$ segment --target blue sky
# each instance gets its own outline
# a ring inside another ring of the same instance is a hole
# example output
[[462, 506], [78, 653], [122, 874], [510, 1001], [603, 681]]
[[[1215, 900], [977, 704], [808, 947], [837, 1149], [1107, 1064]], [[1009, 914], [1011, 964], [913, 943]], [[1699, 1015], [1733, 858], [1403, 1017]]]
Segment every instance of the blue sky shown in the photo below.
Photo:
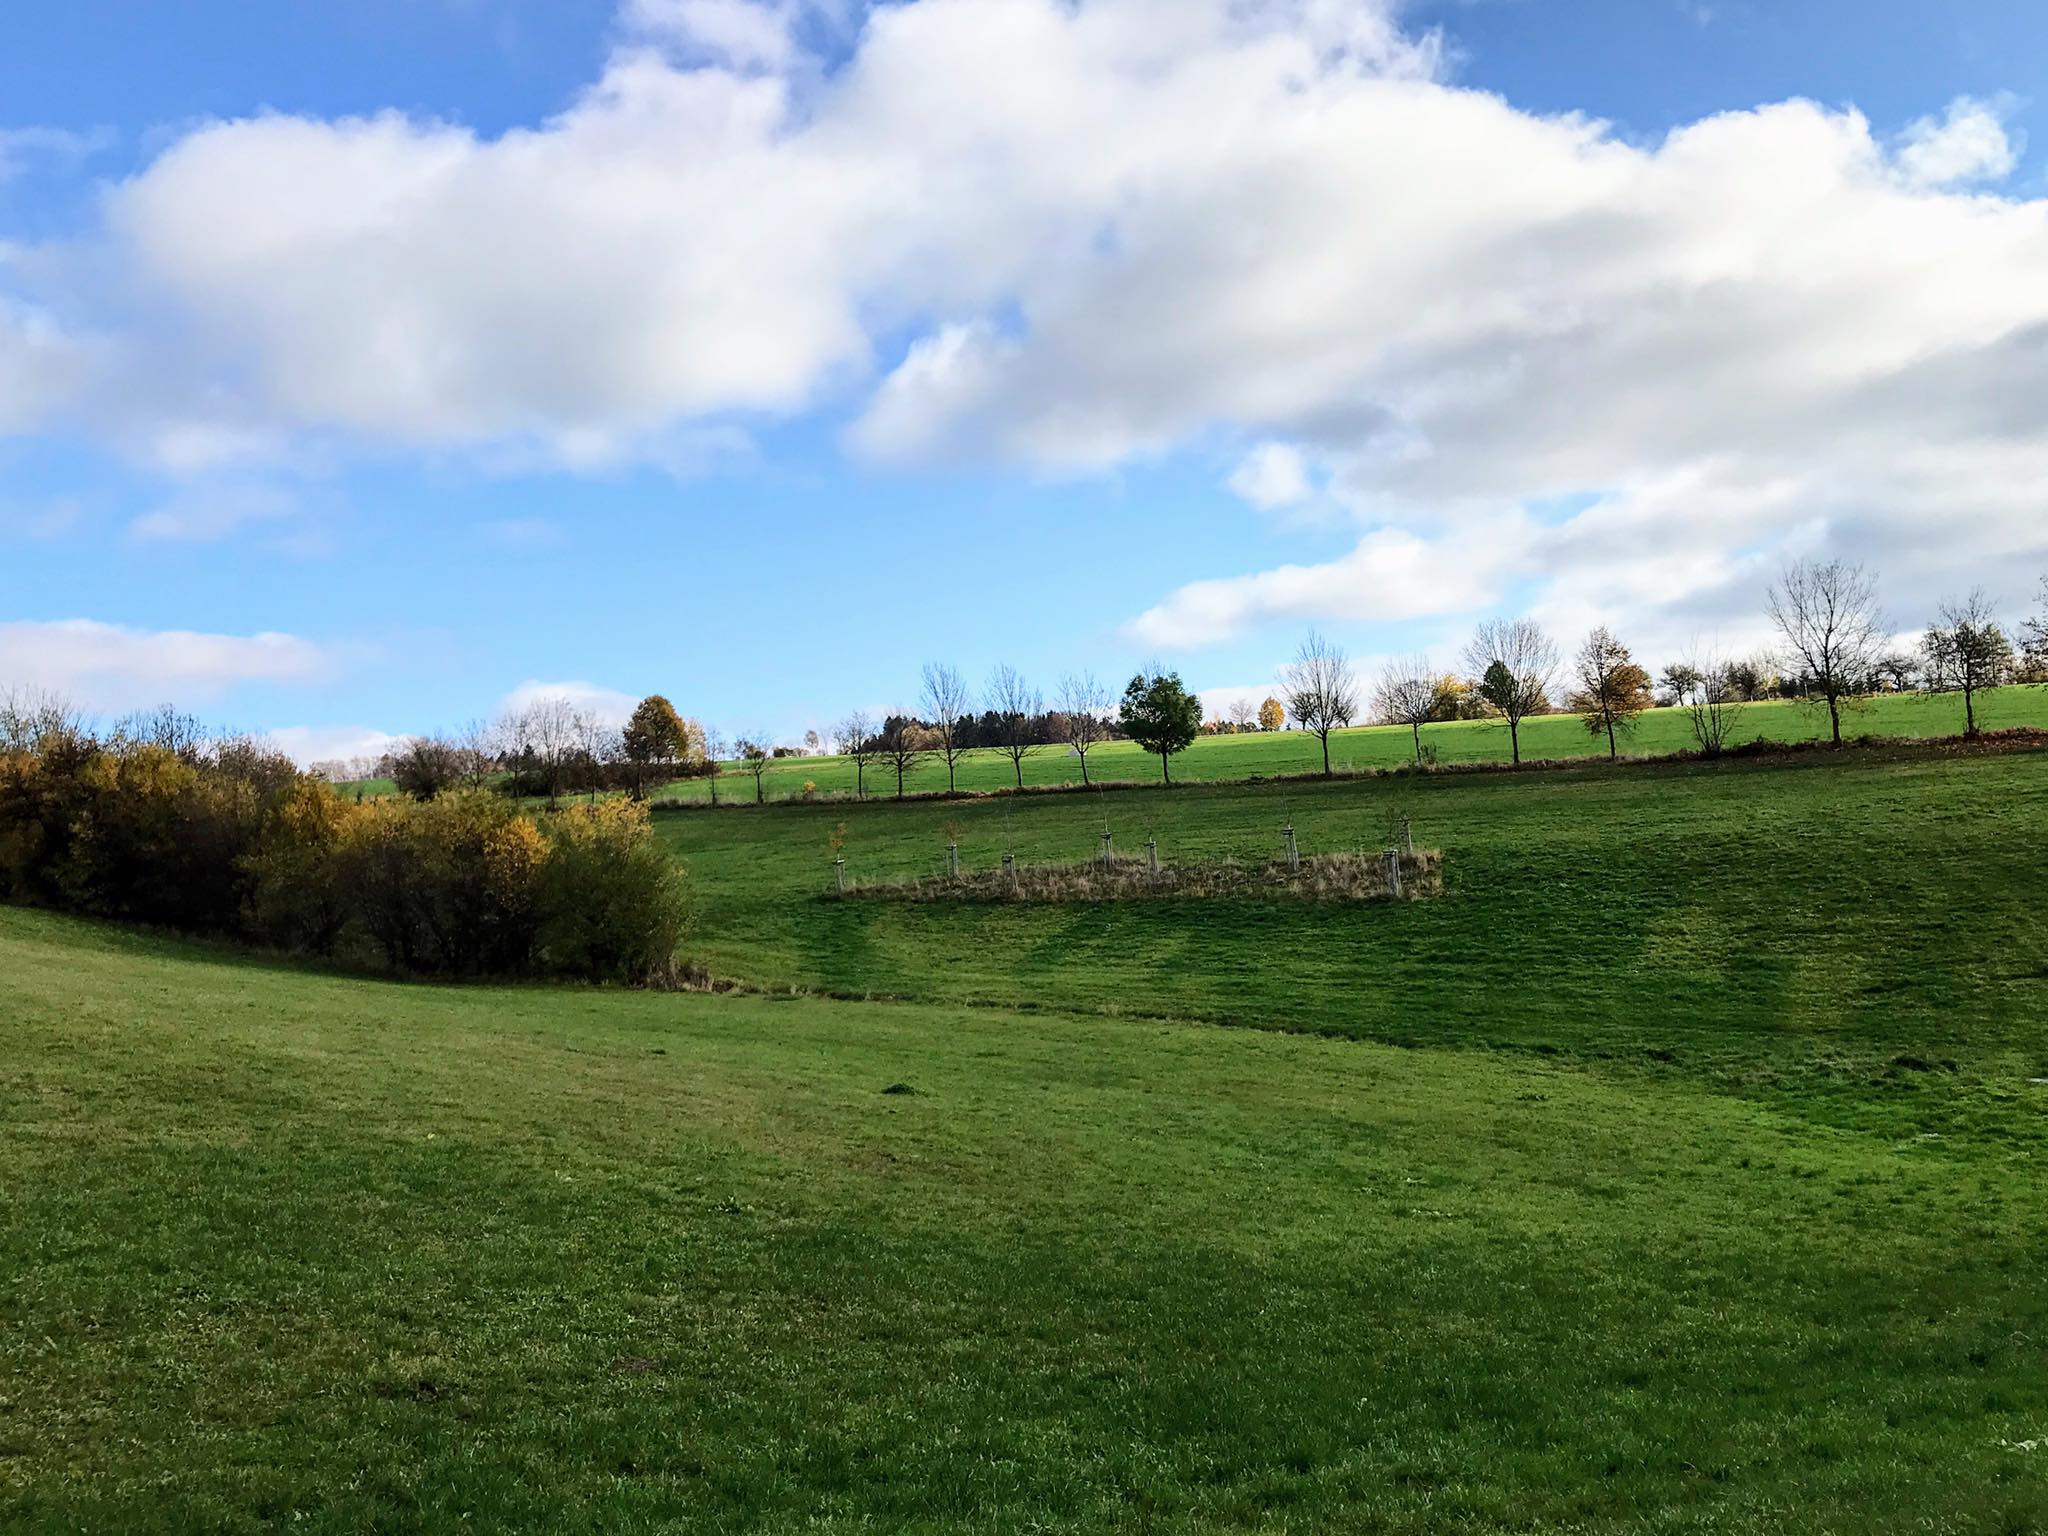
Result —
[[0, 16], [0, 681], [55, 686], [106, 712], [167, 697], [319, 755], [483, 715], [531, 683], [667, 694], [718, 729], [789, 735], [911, 698], [924, 659], [1120, 676], [1156, 656], [1205, 689], [1258, 689], [1313, 623], [1368, 660], [1426, 646], [1446, 662], [1475, 615], [1526, 607], [1562, 633], [1609, 618], [1654, 661], [1696, 643], [1752, 644], [1763, 576], [1787, 555], [1829, 549], [1873, 564], [1902, 630], [1943, 592], [1984, 581], [2007, 606], [2023, 603], [2048, 542], [2015, 488], [2048, 463], [2038, 405], [2048, 277], [2037, 125], [2048, 18], [2036, 5], [1467, 0], [1322, 6], [1261, 0], [1247, 22], [1204, 0], [916, 0], [885, 18], [787, 0], [277, 0], [157, 7], [87, 0]]

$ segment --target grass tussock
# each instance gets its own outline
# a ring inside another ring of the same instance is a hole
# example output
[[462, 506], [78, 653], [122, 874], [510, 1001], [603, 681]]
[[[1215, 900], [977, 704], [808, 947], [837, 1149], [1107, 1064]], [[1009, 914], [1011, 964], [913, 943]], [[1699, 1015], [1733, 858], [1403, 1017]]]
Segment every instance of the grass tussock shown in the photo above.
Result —
[[1396, 890], [1384, 852], [1303, 855], [1297, 865], [1280, 858], [1261, 862], [1230, 859], [1152, 864], [1148, 859], [1128, 856], [1077, 863], [1025, 864], [891, 881], [849, 884], [845, 898], [918, 902], [1069, 903], [1112, 902], [1161, 898], [1184, 899], [1288, 898], [1322, 902], [1354, 902], [1421, 899], [1443, 894], [1442, 853], [1434, 849], [1418, 849], [1400, 856], [1400, 881]]

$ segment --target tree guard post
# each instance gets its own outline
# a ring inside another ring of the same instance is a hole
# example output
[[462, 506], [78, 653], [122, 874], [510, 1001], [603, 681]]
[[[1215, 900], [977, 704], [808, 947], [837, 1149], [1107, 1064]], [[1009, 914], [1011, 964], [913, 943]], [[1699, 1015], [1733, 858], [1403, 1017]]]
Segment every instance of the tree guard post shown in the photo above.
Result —
[[1402, 896], [1401, 853], [1397, 848], [1388, 848], [1385, 853], [1385, 860], [1390, 893], [1396, 900]]
[[1108, 868], [1114, 861], [1113, 845], [1113, 835], [1106, 826], [1100, 836], [1100, 844], [1098, 858], [1103, 867]]
[[949, 842], [947, 846], [947, 865], [949, 878], [957, 879], [959, 874], [959, 859], [957, 842]]
[[1151, 837], [1146, 844], [1150, 879], [1156, 882], [1159, 871], [1157, 844], [1157, 837]]
[[841, 856], [835, 858], [834, 863], [835, 884], [837, 892], [843, 895], [846, 890], [845, 865], [846, 860]]
[[1299, 857], [1295, 831], [1290, 820], [1283, 829], [1285, 844], [1285, 855], [1290, 869], [1298, 869]]

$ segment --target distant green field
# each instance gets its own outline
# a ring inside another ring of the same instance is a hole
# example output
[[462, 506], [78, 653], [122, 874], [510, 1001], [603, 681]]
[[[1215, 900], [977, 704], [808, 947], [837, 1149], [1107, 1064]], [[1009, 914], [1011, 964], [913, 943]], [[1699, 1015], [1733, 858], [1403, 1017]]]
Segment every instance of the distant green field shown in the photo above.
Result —
[[[1080, 913], [1002, 941], [996, 960], [1055, 1000], [1065, 989], [1026, 946], [1058, 946], [1082, 972], [1121, 955], [1149, 1008], [1190, 995], [1272, 1022], [1390, 1020], [1418, 1038], [1546, 1037], [1559, 1056], [1462, 1046], [1415, 1050], [1289, 1035], [947, 1006], [401, 985], [326, 976], [0, 908], [0, 1527], [11, 1531], [1088, 1532], [2040, 1532], [2048, 1522], [2048, 1113], [2041, 926], [2015, 931], [2016, 827], [2034, 834], [2027, 900], [2038, 902], [2041, 762], [1666, 780], [1663, 803], [1591, 780], [1503, 782], [1533, 805], [1432, 798], [1428, 814], [1466, 861], [1465, 899], [1353, 916], [1339, 955], [1301, 970], [1304, 909], [1223, 929], [1185, 913], [1177, 937]], [[677, 819], [742, 841], [695, 858], [728, 950], [750, 880], [774, 881], [779, 964], [859, 964], [850, 908], [802, 908], [819, 816], [793, 811]], [[1880, 815], [1833, 896], [1790, 872], [1854, 846], [1817, 826], [1834, 810]], [[926, 977], [947, 992], [965, 940], [995, 936], [936, 925]], [[1920, 1071], [1871, 1054], [1888, 1033], [1959, 1066]], [[1638, 841], [1645, 874], [1616, 884], [1615, 848]], [[1719, 1029], [1751, 1067], [1740, 1081], [1715, 1066]], [[878, 974], [904, 934], [868, 931]]]
[[[1321, 772], [1321, 745], [1310, 733], [1291, 731], [1203, 737], [1173, 761], [1173, 778], [1190, 782]], [[1845, 731], [1858, 736], [1930, 737], [1961, 734], [1964, 719], [1959, 695], [1905, 694], [1873, 698], [1850, 714]], [[1798, 702], [1773, 701], [1744, 707], [1729, 745], [1758, 740], [1798, 743], [1826, 737], [1826, 713]], [[775, 759], [761, 786], [767, 798], [799, 797], [809, 782], [815, 795], [854, 795], [854, 766], [842, 756]], [[1390, 767], [1413, 760], [1414, 743], [1406, 727], [1362, 727], [1336, 732], [1331, 741], [1332, 767], [1340, 772]], [[1426, 726], [1421, 737], [1445, 763], [1508, 761], [1510, 743], [1505, 725], [1473, 720]], [[1576, 715], [1533, 718], [1521, 729], [1523, 757], [1532, 760], [1605, 756], [1606, 742], [1589, 736]], [[2013, 687], [1986, 694], [1978, 703], [1983, 728], [2048, 727], [2048, 687]], [[1648, 710], [1623, 750], [1634, 755], [1666, 755], [1693, 749], [1694, 739], [1684, 710]], [[1128, 742], [1109, 742], [1089, 754], [1090, 778], [1156, 783], [1160, 763]], [[1016, 782], [1011, 761], [1002, 753], [978, 749], [957, 765], [957, 788], [976, 791], [1009, 788]], [[1063, 748], [1047, 747], [1026, 759], [1023, 772], [1026, 785], [1079, 784], [1081, 764]], [[912, 793], [944, 790], [948, 784], [944, 764], [934, 759], [907, 776], [906, 787]], [[730, 764], [718, 787], [719, 799], [751, 801], [756, 793], [752, 777]], [[658, 792], [666, 799], [707, 799], [710, 787], [702, 778], [679, 781]], [[894, 778], [877, 764], [866, 773], [869, 796], [893, 796]]]
[[[701, 957], [720, 975], [848, 995], [1083, 1009], [1305, 1029], [1416, 1043], [1505, 1043], [1594, 1057], [1665, 1049], [1733, 1081], [1795, 1073], [1879, 1077], [1893, 1055], [1985, 1052], [1986, 1070], [2048, 1072], [2048, 752], [1963, 757], [1909, 748], [1822, 753], [1790, 761], [1581, 766], [1526, 775], [1445, 775], [994, 799], [682, 811], [657, 819], [658, 830], [688, 866], [702, 906]], [[1410, 816], [1419, 841], [1445, 849], [1447, 897], [1395, 908], [1349, 909], [1251, 902], [1008, 908], [829, 901], [833, 827], [843, 822], [849, 873], [868, 880], [937, 872], [951, 827], [968, 866], [1087, 858], [1106, 820], [1123, 852], [1157, 837], [1163, 858], [1273, 857], [1290, 821], [1305, 852], [1384, 847], [1393, 814]]]

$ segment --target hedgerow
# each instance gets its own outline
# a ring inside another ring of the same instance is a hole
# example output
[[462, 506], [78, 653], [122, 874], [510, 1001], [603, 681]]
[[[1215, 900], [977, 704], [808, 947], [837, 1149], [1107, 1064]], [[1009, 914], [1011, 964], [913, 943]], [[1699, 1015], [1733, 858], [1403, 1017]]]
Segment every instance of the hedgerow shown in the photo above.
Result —
[[668, 974], [688, 916], [687, 892], [679, 868], [653, 843], [644, 807], [619, 800], [536, 815], [486, 790], [454, 791], [428, 802], [348, 800], [278, 755], [239, 741], [181, 748], [93, 735], [66, 724], [0, 751], [0, 899], [202, 933], [249, 938], [288, 952], [374, 966], [409, 975], [565, 977], [636, 982]]

